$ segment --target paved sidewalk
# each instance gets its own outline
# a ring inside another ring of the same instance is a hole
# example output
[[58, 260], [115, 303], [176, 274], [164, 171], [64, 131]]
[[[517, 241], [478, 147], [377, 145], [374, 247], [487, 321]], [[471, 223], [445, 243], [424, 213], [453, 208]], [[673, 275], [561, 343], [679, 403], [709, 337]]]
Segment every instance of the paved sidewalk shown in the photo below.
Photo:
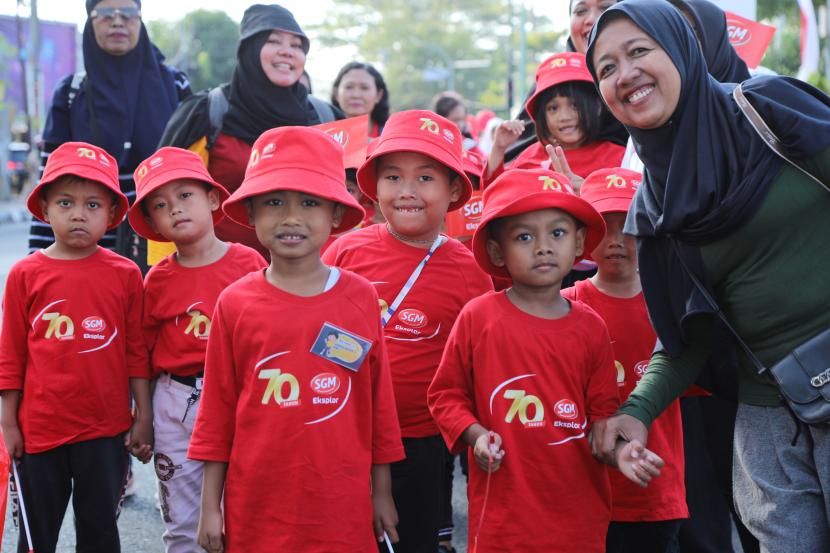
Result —
[[8, 201], [0, 201], [0, 225], [18, 222], [28, 221], [31, 217], [26, 207], [25, 200], [24, 198], [15, 198]]

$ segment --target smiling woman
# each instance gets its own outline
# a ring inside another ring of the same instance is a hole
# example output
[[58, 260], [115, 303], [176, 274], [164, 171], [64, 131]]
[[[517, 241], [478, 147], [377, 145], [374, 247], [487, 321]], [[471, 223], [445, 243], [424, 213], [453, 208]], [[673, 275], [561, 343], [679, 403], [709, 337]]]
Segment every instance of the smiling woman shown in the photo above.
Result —
[[[650, 317], [660, 340], [646, 373], [616, 416], [593, 425], [595, 453], [606, 460], [618, 437], [646, 440], [648, 424], [672, 401], [700, 377], [718, 392], [737, 388], [738, 407], [734, 434], [733, 488], [737, 513], [765, 551], [820, 551], [830, 543], [830, 491], [830, 431], [828, 424], [800, 421], [782, 398], [786, 391], [742, 352], [737, 374], [729, 362], [707, 371], [710, 363], [725, 358], [723, 348], [737, 334], [763, 367], [772, 367], [800, 345], [830, 328], [830, 313], [826, 308], [830, 256], [826, 252], [825, 237], [830, 234], [830, 195], [810, 177], [776, 155], [756, 132], [732, 96], [735, 84], [721, 84], [712, 77], [692, 29], [679, 11], [663, 0], [627, 0], [608, 9], [595, 25], [587, 55], [590, 70], [610, 111], [626, 125], [646, 170], [627, 217], [625, 232], [637, 238], [640, 274]], [[785, 77], [755, 77], [741, 84], [747, 100], [779, 139], [787, 155], [825, 184], [830, 180], [830, 98], [806, 83]], [[736, 330], [726, 332], [724, 317]]]
[[[310, 42], [290, 11], [278, 5], [258, 5], [246, 9], [241, 24], [241, 34], [237, 52], [237, 64], [230, 82], [208, 92], [198, 94], [180, 106], [171, 119], [161, 139], [161, 145], [181, 147], [195, 151], [201, 155], [213, 177], [231, 192], [238, 188], [243, 179], [252, 144], [265, 130], [286, 126], [308, 126], [344, 117], [340, 111], [325, 103], [312, 98], [299, 80], [304, 70]], [[222, 239], [246, 244], [266, 254], [253, 231], [225, 218], [217, 227], [217, 236]]]

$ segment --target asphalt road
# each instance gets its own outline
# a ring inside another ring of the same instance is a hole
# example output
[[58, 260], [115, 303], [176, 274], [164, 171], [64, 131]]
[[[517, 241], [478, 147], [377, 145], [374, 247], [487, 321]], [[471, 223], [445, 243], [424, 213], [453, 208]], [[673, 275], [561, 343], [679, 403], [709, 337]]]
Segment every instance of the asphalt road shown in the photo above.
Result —
[[[163, 528], [157, 506], [156, 481], [152, 465], [143, 465], [134, 460], [135, 494], [126, 500], [119, 522], [123, 553], [163, 553], [164, 549], [161, 539]], [[28, 230], [28, 223], [12, 223], [0, 225], [0, 289], [4, 288], [8, 272], [14, 262], [25, 255]], [[461, 553], [466, 553], [466, 525], [467, 521], [466, 506], [466, 486], [456, 462], [456, 473], [453, 499], [456, 531], [455, 536], [455, 549]], [[71, 506], [64, 520], [57, 553], [73, 553], [75, 549], [75, 538]], [[13, 553], [19, 536], [10, 516], [11, 509], [8, 507], [5, 520], [5, 529], [0, 549], [2, 553]]]

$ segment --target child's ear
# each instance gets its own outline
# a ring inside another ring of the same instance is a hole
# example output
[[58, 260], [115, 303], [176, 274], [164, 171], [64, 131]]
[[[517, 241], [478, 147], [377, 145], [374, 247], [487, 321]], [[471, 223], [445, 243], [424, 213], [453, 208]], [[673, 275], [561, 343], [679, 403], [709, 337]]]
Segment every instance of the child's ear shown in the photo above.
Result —
[[48, 210], [48, 204], [46, 199], [43, 194], [41, 194], [39, 200], [44, 221], [50, 223], [49, 219]]
[[490, 239], [486, 243], [487, 252], [490, 258], [491, 263], [497, 267], [504, 267], [506, 263], [505, 262], [503, 253], [500, 244], [496, 240]]
[[249, 223], [251, 226], [255, 226], [254, 210], [253, 209], [252, 205], [252, 201], [249, 199], [245, 201], [248, 217]]
[[117, 204], [113, 203], [110, 208], [108, 220], [108, 227], [112, 225], [117, 208]]
[[587, 232], [587, 227], [583, 226], [577, 230], [576, 235], [576, 257], [582, 256], [584, 252], [585, 246], [585, 240]]
[[341, 224], [345, 210], [346, 209], [344, 205], [337, 203], [334, 206], [332, 221], [332, 228], [337, 227]]
[[211, 211], [217, 211], [221, 206], [221, 201], [219, 195], [215, 189], [211, 188], [211, 189], [207, 194], [208, 199]]
[[460, 176], [455, 175], [450, 182], [450, 203], [454, 203], [461, 197], [463, 189], [463, 182]]

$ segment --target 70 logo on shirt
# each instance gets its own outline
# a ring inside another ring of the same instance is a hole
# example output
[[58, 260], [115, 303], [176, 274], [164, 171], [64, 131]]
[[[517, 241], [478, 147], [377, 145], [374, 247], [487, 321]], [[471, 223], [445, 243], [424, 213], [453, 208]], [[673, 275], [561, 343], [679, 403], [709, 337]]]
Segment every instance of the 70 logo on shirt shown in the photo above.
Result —
[[277, 405], [281, 407], [295, 407], [300, 405], [300, 389], [298, 379], [289, 373], [282, 373], [280, 369], [265, 369], [259, 373], [258, 378], [264, 380], [269, 380], [262, 399], [262, 405], [267, 405], [272, 397]]
[[[528, 395], [525, 390], [505, 390], [503, 397], [512, 401], [511, 405], [505, 417], [505, 422], [510, 423], [518, 416], [520, 422], [527, 428], [543, 427], [544, 423], [544, 407], [541, 401], [538, 397], [532, 395]], [[530, 415], [532, 410], [532, 418]]]
[[59, 340], [68, 340], [74, 338], [74, 324], [71, 318], [57, 312], [43, 313], [42, 320], [49, 322], [45, 335], [45, 339], [49, 339], [53, 336]]

